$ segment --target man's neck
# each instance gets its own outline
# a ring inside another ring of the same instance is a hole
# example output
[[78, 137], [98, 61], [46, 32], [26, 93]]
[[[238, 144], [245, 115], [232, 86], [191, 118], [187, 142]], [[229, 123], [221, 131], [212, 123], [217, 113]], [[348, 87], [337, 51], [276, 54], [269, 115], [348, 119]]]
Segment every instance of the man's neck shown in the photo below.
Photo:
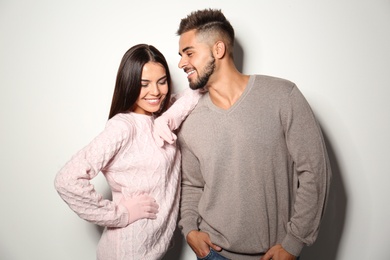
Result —
[[241, 73], [237, 71], [229, 71], [231, 72], [218, 73], [216, 78], [212, 79], [211, 83], [208, 87], [210, 98], [211, 100], [216, 106], [226, 110], [233, 106], [240, 97], [244, 91], [247, 85], [249, 80], [249, 76]]

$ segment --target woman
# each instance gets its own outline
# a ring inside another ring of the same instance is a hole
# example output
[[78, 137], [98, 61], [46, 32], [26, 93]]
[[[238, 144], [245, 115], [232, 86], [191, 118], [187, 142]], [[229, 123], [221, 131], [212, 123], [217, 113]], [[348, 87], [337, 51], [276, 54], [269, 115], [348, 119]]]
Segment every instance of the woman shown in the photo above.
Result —
[[[108, 121], [103, 132], [77, 154], [60, 170], [55, 179], [55, 187], [62, 198], [80, 217], [88, 221], [106, 227], [98, 244], [97, 258], [102, 260], [115, 259], [160, 259], [166, 252], [176, 226], [180, 189], [180, 153], [173, 141], [163, 145], [153, 138], [153, 126], [154, 118], [166, 110], [170, 99], [171, 91], [171, 79], [167, 63], [163, 55], [153, 46], [141, 44], [129, 49], [123, 57], [118, 72]], [[179, 124], [195, 105], [200, 94], [193, 90], [185, 92], [184, 96], [177, 101], [177, 108], [166, 112]], [[90, 182], [100, 171], [104, 174], [112, 191], [112, 201], [104, 199], [96, 191]]]

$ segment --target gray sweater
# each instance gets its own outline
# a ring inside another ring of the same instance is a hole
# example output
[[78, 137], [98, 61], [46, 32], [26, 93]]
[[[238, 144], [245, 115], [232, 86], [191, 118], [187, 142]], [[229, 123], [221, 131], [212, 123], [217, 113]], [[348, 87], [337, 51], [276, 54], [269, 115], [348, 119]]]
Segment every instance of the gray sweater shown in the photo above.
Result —
[[179, 134], [179, 138], [182, 154], [182, 194], [179, 226], [185, 237], [192, 230], [200, 230], [208, 233], [213, 243], [220, 246], [224, 249], [221, 254], [233, 259], [255, 259], [276, 244], [280, 244], [293, 255], [299, 255], [304, 245], [311, 245], [316, 239], [327, 200], [331, 175], [331, 171], [322, 133], [309, 105], [295, 84], [286, 80], [267, 76], [252, 75], [243, 93], [237, 102], [227, 110], [220, 109], [213, 104], [207, 92], [201, 99], [197, 106], [183, 124]]

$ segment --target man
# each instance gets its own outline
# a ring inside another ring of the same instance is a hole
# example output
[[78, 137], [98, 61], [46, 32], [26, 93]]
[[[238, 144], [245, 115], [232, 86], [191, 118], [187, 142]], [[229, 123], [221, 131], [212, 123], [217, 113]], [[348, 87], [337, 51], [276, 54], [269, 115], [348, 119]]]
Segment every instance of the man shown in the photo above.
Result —
[[178, 138], [182, 153], [182, 190], [181, 209], [179, 225], [188, 243], [198, 257], [202, 259], [209, 255], [207, 259], [236, 259], [289, 260], [297, 259], [303, 247], [312, 244], [316, 239], [328, 196], [331, 172], [323, 137], [309, 105], [294, 83], [280, 78], [255, 75], [245, 75], [238, 71], [234, 64], [233, 54], [234, 40], [234, 29], [220, 10], [207, 9], [193, 12], [181, 21], [178, 31], [180, 60], [179, 66], [187, 75], [191, 89], [207, 88], [208, 92], [200, 99], [198, 104], [182, 125]]

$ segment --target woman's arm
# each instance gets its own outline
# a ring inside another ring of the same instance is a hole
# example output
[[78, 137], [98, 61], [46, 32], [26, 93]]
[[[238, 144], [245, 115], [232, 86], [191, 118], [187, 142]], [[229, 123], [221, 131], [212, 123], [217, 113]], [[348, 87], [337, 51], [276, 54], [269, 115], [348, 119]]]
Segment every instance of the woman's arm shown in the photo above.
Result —
[[193, 90], [189, 88], [179, 94], [179, 98], [174, 102], [170, 108], [159, 117], [155, 119], [154, 124], [153, 137], [154, 135], [155, 140], [159, 146], [163, 146], [165, 141], [171, 144], [177, 139], [176, 135], [171, 131], [178, 129], [181, 124], [185, 119], [192, 111], [196, 106], [200, 98], [205, 91], [203, 89], [199, 90]]
[[55, 187], [61, 197], [78, 216], [88, 221], [102, 226], [121, 227], [128, 225], [129, 215], [126, 207], [117, 204], [112, 201], [104, 199], [101, 194], [97, 193], [90, 180], [96, 177], [102, 168], [103, 169], [122, 147], [129, 134], [128, 127], [122, 122], [110, 120], [103, 132], [94, 139], [85, 147], [72, 157], [58, 173], [55, 178]]

